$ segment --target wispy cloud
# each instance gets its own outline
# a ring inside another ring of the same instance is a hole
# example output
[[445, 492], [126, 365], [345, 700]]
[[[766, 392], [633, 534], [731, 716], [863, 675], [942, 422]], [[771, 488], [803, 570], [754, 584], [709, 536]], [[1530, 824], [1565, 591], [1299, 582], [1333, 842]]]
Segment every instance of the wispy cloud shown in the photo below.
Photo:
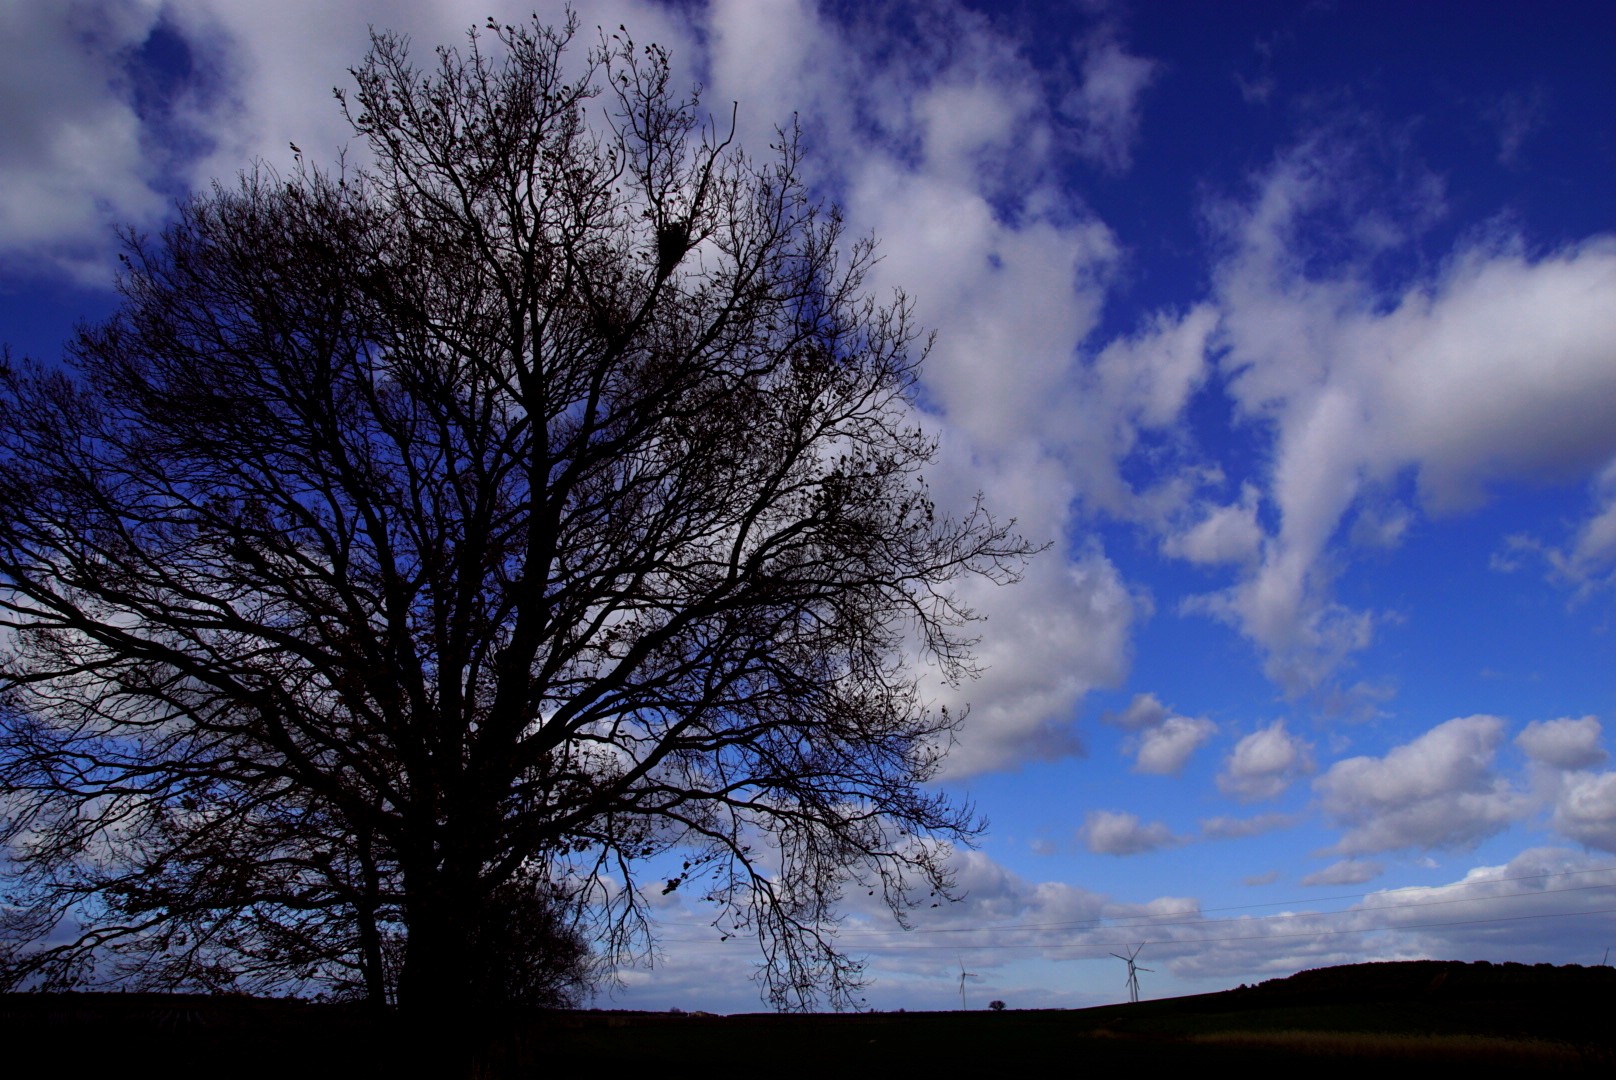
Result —
[[1364, 860], [1349, 859], [1338, 861], [1320, 870], [1307, 875], [1299, 880], [1302, 886], [1360, 884], [1374, 879], [1384, 873], [1384, 867], [1381, 863]]
[[1078, 151], [1096, 165], [1114, 174], [1128, 170], [1141, 124], [1142, 98], [1162, 66], [1159, 62], [1130, 53], [1118, 39], [1115, 30], [1108, 27], [1097, 31], [1080, 49], [1081, 83], [1064, 98], [1062, 109], [1078, 128]]
[[1257, 836], [1270, 832], [1295, 826], [1302, 819], [1296, 814], [1266, 813], [1244, 818], [1225, 816], [1204, 819], [1200, 822], [1203, 837], [1210, 839], [1238, 839]]
[[[1235, 624], [1265, 653], [1270, 676], [1292, 694], [1311, 690], [1373, 641], [1374, 612], [1352, 609], [1333, 598], [1333, 581], [1344, 553], [1335, 540], [1342, 522], [1377, 511], [1386, 487], [1411, 470], [1424, 511], [1443, 516], [1481, 504], [1493, 481], [1559, 479], [1601, 466], [1616, 456], [1616, 438], [1600, 404], [1616, 393], [1616, 305], [1616, 238], [1596, 237], [1544, 254], [1530, 253], [1506, 233], [1456, 247], [1439, 265], [1387, 290], [1373, 270], [1443, 213], [1442, 184], [1429, 175], [1394, 215], [1378, 211], [1367, 201], [1375, 189], [1348, 135], [1306, 141], [1282, 157], [1261, 179], [1250, 203], [1219, 212], [1233, 251], [1216, 272], [1223, 370], [1237, 410], [1272, 431], [1272, 468], [1261, 495], [1276, 510], [1278, 526], [1254, 542], [1247, 494], [1238, 505], [1210, 509], [1195, 532], [1171, 540], [1168, 551], [1204, 561], [1256, 559], [1235, 586], [1190, 605]], [[1569, 574], [1585, 575], [1611, 558], [1604, 503], [1560, 562]], [[1409, 524], [1401, 508], [1377, 528], [1367, 519], [1355, 526], [1358, 535], [1385, 537], [1389, 521], [1399, 535]], [[1315, 247], [1324, 219], [1344, 222], [1343, 242], [1325, 252]]]

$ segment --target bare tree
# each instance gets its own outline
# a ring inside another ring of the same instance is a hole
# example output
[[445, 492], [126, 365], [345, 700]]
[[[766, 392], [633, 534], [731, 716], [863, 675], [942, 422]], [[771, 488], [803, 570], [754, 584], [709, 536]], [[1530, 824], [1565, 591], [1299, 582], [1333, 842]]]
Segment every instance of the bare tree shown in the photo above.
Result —
[[[961, 520], [936, 515], [920, 474], [934, 452], [909, 403], [922, 349], [903, 296], [882, 305], [864, 291], [874, 243], [845, 237], [839, 215], [803, 190], [795, 131], [755, 162], [671, 89], [666, 55], [611, 36], [570, 76], [563, 61], [575, 28], [492, 24], [421, 72], [398, 37], [377, 35], [342, 106], [374, 163], [278, 176], [264, 167], [188, 203], [160, 238], [128, 237], [121, 312], [80, 332], [63, 371], [7, 361], [0, 384], [0, 605], [13, 642], [0, 676], [8, 700], [0, 746], [15, 913], [34, 921], [12, 937], [10, 967], [40, 976], [117, 957], [176, 985], [349, 971], [376, 997], [386, 992], [386, 941], [402, 941], [401, 1002], [425, 1009], [508, 995], [580, 972], [576, 915], [611, 959], [644, 942], [643, 867], [682, 866], [660, 889], [694, 888], [762, 943], [765, 992], [779, 1008], [847, 1000], [860, 969], [834, 947], [835, 904], [849, 880], [880, 891], [899, 918], [914, 892], [948, 889], [942, 841], [971, 835], [972, 815], [926, 788], [959, 720], [921, 698], [911, 656], [969, 675], [970, 617], [951, 589], [963, 574], [1010, 580], [1030, 549], [979, 506]], [[536, 958], [499, 968], [524, 936]]]

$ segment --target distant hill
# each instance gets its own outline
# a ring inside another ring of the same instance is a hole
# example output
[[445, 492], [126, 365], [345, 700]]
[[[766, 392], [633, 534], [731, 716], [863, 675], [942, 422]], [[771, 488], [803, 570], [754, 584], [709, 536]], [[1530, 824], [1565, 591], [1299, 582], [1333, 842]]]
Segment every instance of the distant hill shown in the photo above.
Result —
[[1616, 991], [1616, 967], [1596, 966], [1474, 962], [1421, 960], [1354, 964], [1308, 970], [1214, 995], [1242, 1004], [1252, 1001], [1328, 1002], [1372, 999], [1474, 999], [1500, 996], [1579, 1001], [1603, 995], [1607, 1005]]
[[1422, 1057], [1443, 1047], [1500, 1067], [1499, 1056], [1560, 1057], [1616, 1069], [1616, 968], [1443, 961], [1409, 961], [1358, 964], [1310, 970], [1222, 992], [1077, 1011], [1073, 1016], [1088, 1031], [1195, 1040], [1247, 1038], [1277, 1046], [1289, 1040], [1300, 1053], [1305, 1036], [1316, 1038], [1319, 1052], [1364, 1057], [1393, 1057], [1421, 1046]]

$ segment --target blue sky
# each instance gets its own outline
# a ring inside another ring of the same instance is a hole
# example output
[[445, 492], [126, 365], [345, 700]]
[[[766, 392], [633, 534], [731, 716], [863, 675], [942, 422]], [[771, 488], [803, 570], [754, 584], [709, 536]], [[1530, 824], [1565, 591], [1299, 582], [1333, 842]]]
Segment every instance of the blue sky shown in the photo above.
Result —
[[[659, 41], [711, 104], [738, 101], [742, 142], [761, 152], [775, 125], [801, 117], [812, 182], [883, 246], [876, 289], [904, 288], [939, 339], [925, 370], [923, 409], [943, 448], [930, 479], [942, 502], [963, 506], [975, 490], [1050, 548], [1012, 589], [967, 588], [983, 622], [979, 681], [928, 687], [937, 702], [972, 707], [944, 784], [990, 819], [978, 848], [956, 854], [963, 900], [917, 910], [911, 933], [850, 896], [842, 941], [869, 959], [872, 1007], [957, 1007], [961, 962], [973, 1004], [1086, 1005], [1123, 997], [1125, 968], [1108, 954], [1145, 941], [1146, 996], [1221, 988], [1327, 963], [1414, 957], [1596, 963], [1616, 938], [1616, 684], [1612, 625], [1616, 546], [1616, 10], [1596, 3], [817, 4], [802, 0], [663, 4], [578, 2], [584, 26], [627, 24], [637, 41]], [[8, 64], [0, 74], [0, 335], [17, 352], [52, 358], [76, 321], [111, 311], [116, 225], [158, 229], [177, 198], [256, 159], [289, 169], [289, 141], [328, 162], [346, 139], [330, 94], [365, 50], [367, 25], [409, 32], [420, 47], [455, 42], [489, 14], [520, 19], [533, 2], [24, 0], [0, 10]], [[758, 1007], [746, 940], [724, 941], [679, 894], [663, 900], [658, 964], [624, 973], [612, 1005], [733, 1011]]]

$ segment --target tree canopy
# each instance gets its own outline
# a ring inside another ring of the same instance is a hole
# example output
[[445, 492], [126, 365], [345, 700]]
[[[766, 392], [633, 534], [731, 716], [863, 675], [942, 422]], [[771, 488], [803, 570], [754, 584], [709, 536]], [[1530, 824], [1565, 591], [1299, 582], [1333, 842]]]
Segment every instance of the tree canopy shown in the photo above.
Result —
[[11, 900], [5, 969], [15, 982], [126, 974], [149, 984], [237, 986], [331, 977], [418, 1008], [486, 999], [565, 1000], [593, 959], [618, 960], [644, 940], [645, 889], [694, 888], [762, 943], [765, 992], [782, 1008], [847, 999], [859, 968], [834, 947], [835, 904], [850, 880], [880, 892], [900, 917], [913, 892], [949, 887], [940, 841], [971, 836], [972, 815], [927, 788], [959, 720], [922, 699], [916, 664], [968, 675], [971, 619], [953, 589], [964, 574], [1010, 580], [1030, 549], [979, 505], [960, 519], [936, 512], [920, 473], [935, 453], [910, 401], [925, 346], [903, 295], [884, 303], [866, 291], [874, 241], [846, 237], [839, 214], [804, 190], [796, 131], [784, 131], [765, 159], [747, 158], [693, 99], [673, 93], [666, 54], [611, 35], [577, 62], [573, 32], [534, 24], [491, 26], [419, 70], [400, 37], [377, 35], [341, 105], [368, 153], [364, 166], [257, 168], [184, 204], [160, 237], [128, 236], [119, 313], [80, 332], [61, 367], [9, 360], [0, 371], [1, 772]]

